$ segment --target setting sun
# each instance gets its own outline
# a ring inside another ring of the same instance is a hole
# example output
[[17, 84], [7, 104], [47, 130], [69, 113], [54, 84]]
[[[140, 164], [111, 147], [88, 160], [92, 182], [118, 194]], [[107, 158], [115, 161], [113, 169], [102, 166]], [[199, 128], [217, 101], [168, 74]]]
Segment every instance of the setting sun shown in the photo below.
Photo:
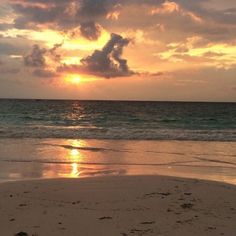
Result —
[[77, 84], [81, 83], [81, 77], [76, 75], [77, 76], [69, 76], [65, 78], [65, 81], [72, 84], [79, 85]]
[[81, 78], [79, 77], [74, 77], [72, 80], [73, 83], [77, 84], [81, 82]]

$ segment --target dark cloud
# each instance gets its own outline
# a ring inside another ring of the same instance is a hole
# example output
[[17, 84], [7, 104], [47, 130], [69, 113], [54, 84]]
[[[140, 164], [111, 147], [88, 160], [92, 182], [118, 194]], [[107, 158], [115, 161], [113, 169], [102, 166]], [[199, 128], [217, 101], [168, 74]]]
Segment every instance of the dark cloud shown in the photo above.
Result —
[[47, 66], [46, 63], [46, 56], [50, 57], [50, 59], [54, 61], [59, 63], [61, 58], [61, 55], [57, 53], [57, 49], [63, 45], [63, 43], [59, 43], [61, 44], [55, 44], [52, 48], [48, 49], [42, 48], [38, 45], [37, 44], [33, 45], [33, 47], [30, 54], [26, 55], [24, 58], [24, 64], [25, 66], [36, 67], [43, 67]]
[[59, 0], [50, 0], [46, 1], [38, 0], [25, 0], [21, 2], [10, 1], [11, 5], [14, 10], [18, 15], [15, 20], [15, 27], [20, 29], [31, 28], [35, 28], [40, 25], [54, 24], [58, 29], [67, 30], [72, 29], [76, 27], [81, 26], [81, 31], [83, 36], [94, 39], [99, 35], [99, 30], [97, 26], [94, 22], [99, 21], [106, 18], [107, 15], [114, 7], [115, 9], [119, 0], [76, 0], [78, 1], [70, 0], [65, 1]]
[[128, 61], [122, 58], [121, 57], [123, 52], [123, 48], [128, 45], [129, 41], [128, 39], [124, 38], [119, 35], [115, 34], [111, 34], [111, 38], [107, 43], [102, 50], [95, 50], [93, 54], [81, 60], [81, 62], [85, 68], [87, 68], [90, 72], [99, 73], [97, 74], [102, 73], [105, 77], [110, 78], [108, 77], [126, 76], [131, 74], [131, 72], [128, 67], [127, 62]]
[[55, 45], [50, 49], [48, 51], [51, 55], [52, 59], [56, 62], [60, 63], [61, 57], [61, 55], [57, 53], [57, 49], [61, 47], [63, 45], [63, 41], [62, 43], [57, 44], [53, 44]]
[[130, 40], [123, 37], [117, 34], [112, 34], [110, 39], [103, 48], [102, 50], [95, 50], [92, 55], [89, 56], [82, 59], [81, 62], [82, 65], [71, 65], [67, 66], [65, 65], [57, 69], [60, 71], [66, 71], [75, 72], [93, 75], [106, 78], [110, 78], [130, 76], [134, 74], [134, 72], [130, 70], [127, 64], [127, 60], [122, 58], [123, 48], [128, 45]]
[[[160, 0], [73, 0], [28, 0], [16, 1], [10, 0], [10, 3], [17, 16], [15, 19], [15, 27], [23, 29], [28, 28], [36, 28], [43, 25], [47, 27], [52, 25], [57, 29], [64, 31], [71, 31], [77, 27], [81, 27], [81, 35], [88, 39], [95, 40], [100, 36], [97, 24], [98, 24], [109, 30], [117, 30], [118, 32], [129, 29], [147, 29], [157, 24], [162, 24], [168, 31], [158, 34], [155, 32], [151, 35], [152, 39], [156, 39], [166, 41], [173, 41], [173, 33], [176, 40], [181, 40], [194, 34], [198, 34], [212, 42], [215, 41], [222, 41], [231, 40], [236, 37], [236, 8], [232, 7], [221, 9], [207, 8], [205, 5], [213, 2], [209, 0], [174, 0], [170, 1]], [[149, 10], [162, 7], [164, 2], [175, 3], [180, 7], [174, 10], [169, 9], [172, 14], [160, 14], [152, 15], [148, 13]], [[108, 15], [117, 10], [122, 12], [121, 16], [118, 21], [111, 22]]]
[[90, 40], [97, 40], [99, 37], [101, 33], [101, 27], [97, 24], [95, 22], [89, 21], [91, 22], [87, 22], [81, 23], [80, 28], [81, 35], [86, 38]]
[[25, 66], [35, 68], [32, 72], [33, 76], [47, 78], [55, 77], [57, 74], [56, 72], [48, 68], [50, 68], [50, 67], [47, 63], [47, 59], [49, 59], [55, 63], [60, 63], [61, 58], [60, 54], [57, 53], [57, 49], [62, 46], [63, 43], [59, 44], [55, 44], [52, 48], [48, 49], [42, 48], [38, 45], [37, 44], [33, 45], [33, 47], [31, 53], [25, 56], [24, 59], [24, 64]]
[[106, 16], [112, 9], [114, 7], [120, 2], [122, 1], [118, 0], [83, 0], [79, 2], [81, 4], [79, 9], [77, 13], [78, 16], [86, 17], [87, 18], [91, 18], [89, 19], [96, 17], [96, 18]]
[[40, 46], [36, 44], [37, 45], [34, 45], [32, 50], [30, 54], [25, 56], [24, 59], [24, 64], [25, 66], [36, 67], [43, 67], [46, 65], [45, 56], [46, 52], [47, 54], [47, 50], [43, 48], [40, 48]]

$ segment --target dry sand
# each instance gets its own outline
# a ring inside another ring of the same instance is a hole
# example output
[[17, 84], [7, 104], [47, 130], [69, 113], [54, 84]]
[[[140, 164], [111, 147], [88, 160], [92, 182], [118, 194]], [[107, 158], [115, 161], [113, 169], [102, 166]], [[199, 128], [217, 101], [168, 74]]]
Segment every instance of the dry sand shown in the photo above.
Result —
[[62, 235], [71, 236], [117, 236], [154, 235], [182, 236], [201, 235], [217, 235], [236, 236], [236, 186], [220, 183], [160, 176], [126, 176], [122, 177], [105, 177], [77, 179], [38, 180], [19, 182], [8, 182], [0, 185], [0, 236], [12, 236], [20, 232], [24, 232], [31, 236], [58, 236]]

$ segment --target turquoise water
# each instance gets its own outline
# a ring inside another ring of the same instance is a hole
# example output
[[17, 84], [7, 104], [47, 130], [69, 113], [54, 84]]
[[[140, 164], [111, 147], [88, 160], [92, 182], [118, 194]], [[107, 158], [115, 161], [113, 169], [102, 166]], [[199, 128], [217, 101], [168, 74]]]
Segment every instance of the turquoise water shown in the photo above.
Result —
[[74, 138], [95, 139], [152, 140], [193, 140], [226, 141], [236, 141], [236, 103], [199, 103], [177, 102], [130, 102], [108, 101], [75, 101], [53, 100], [6, 100], [2, 99], [0, 102], [0, 138]]

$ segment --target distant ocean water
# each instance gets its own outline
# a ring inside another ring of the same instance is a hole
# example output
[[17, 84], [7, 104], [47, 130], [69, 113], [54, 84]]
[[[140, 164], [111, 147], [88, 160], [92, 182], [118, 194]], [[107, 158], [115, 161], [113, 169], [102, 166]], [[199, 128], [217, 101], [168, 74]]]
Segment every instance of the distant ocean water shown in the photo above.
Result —
[[134, 102], [112, 101], [80, 101], [58, 100], [14, 100], [0, 99], [0, 138], [55, 138], [110, 139], [139, 140], [196, 140], [219, 141], [236, 141], [236, 103], [208, 103], [174, 102]]

